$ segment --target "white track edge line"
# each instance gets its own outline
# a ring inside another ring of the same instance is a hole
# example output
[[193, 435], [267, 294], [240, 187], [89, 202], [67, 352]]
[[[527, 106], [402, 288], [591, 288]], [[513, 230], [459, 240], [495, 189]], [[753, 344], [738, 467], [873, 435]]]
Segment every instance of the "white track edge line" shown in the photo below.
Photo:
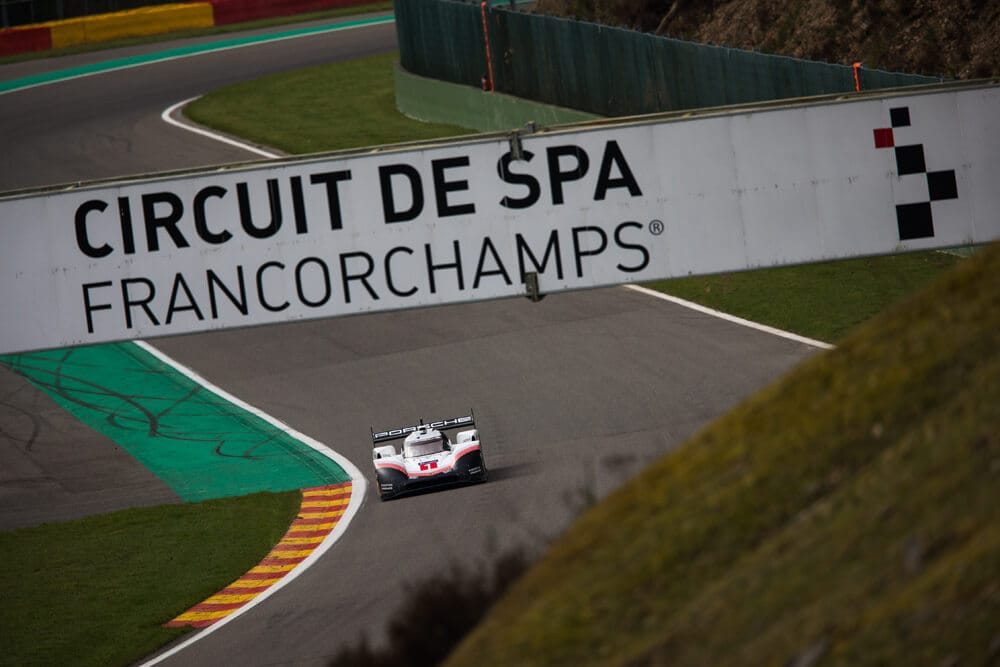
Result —
[[834, 349], [833, 345], [825, 342], [809, 338], [773, 327], [742, 318], [651, 289], [629, 283], [625, 287], [634, 291], [663, 300], [706, 314], [743, 326], [825, 350]]
[[173, 117], [174, 113], [182, 107], [202, 97], [196, 96], [170, 106], [161, 113], [161, 119], [171, 125], [217, 141], [243, 149], [265, 158], [276, 158], [280, 155], [252, 145], [188, 123]]
[[216, 386], [191, 369], [178, 362], [145, 341], [132, 341], [140, 348], [221, 398], [251, 413], [332, 460], [347, 472], [351, 479], [352, 486], [350, 500], [347, 508], [331, 532], [310, 555], [269, 588], [237, 610], [213, 624], [200, 630], [181, 643], [143, 663], [140, 667], [151, 667], [169, 658], [228, 623], [262, 602], [292, 581], [311, 566], [341, 538], [360, 509], [367, 494], [367, 483], [362, 473], [347, 458], [320, 442], [294, 429], [283, 422]]

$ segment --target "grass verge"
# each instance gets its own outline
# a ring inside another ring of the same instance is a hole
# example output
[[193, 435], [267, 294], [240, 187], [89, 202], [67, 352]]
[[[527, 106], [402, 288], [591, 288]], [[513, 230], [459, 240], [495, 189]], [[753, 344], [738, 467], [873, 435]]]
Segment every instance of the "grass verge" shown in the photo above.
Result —
[[850, 329], [880, 312], [889, 305], [914, 292], [961, 261], [961, 256], [935, 251], [852, 259], [805, 265], [659, 281], [645, 286], [731, 314], [823, 341], [834, 342], [842, 338]]
[[1000, 565], [1000, 335], [1000, 245], [994, 244], [918, 295], [851, 332], [836, 350], [816, 357], [731, 412], [582, 517], [513, 588], [446, 664], [450, 667], [485, 664], [682, 665], [816, 664], [821, 658], [837, 664], [989, 664], [1000, 657], [1000, 588], [996, 576]]
[[348, 62], [318, 66], [229, 86], [197, 100], [185, 108], [185, 115], [196, 122], [262, 144], [299, 154], [429, 139], [467, 134], [469, 130], [447, 125], [424, 123], [407, 118], [396, 110], [394, 94], [393, 65], [399, 54], [391, 52]]
[[301, 493], [294, 491], [116, 512], [75, 521], [0, 533], [0, 587], [4, 598], [0, 608], [0, 625], [4, 637], [0, 665], [69, 665], [102, 667], [132, 663], [188, 631], [183, 628], [165, 628], [161, 625], [226, 586], [257, 564], [282, 537], [300, 508]]
[[177, 31], [152, 35], [76, 45], [44, 51], [30, 52], [0, 57], [0, 65], [5, 64], [54, 57], [59, 57], [117, 48], [156, 43], [171, 40], [183, 39], [248, 31], [296, 23], [335, 18], [375, 12], [392, 11], [392, 0], [303, 14], [292, 15], [206, 28]]

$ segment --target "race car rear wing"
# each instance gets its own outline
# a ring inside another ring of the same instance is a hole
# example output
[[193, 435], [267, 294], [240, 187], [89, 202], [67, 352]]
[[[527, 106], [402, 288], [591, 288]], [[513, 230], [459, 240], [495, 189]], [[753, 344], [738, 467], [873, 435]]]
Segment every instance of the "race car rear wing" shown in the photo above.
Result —
[[429, 423], [424, 423], [422, 419], [419, 425], [409, 426], [384, 431], [376, 432], [371, 428], [373, 445], [402, 438], [416, 431], [422, 427], [439, 430], [449, 429], [475, 425], [474, 414], [470, 415], [436, 421]]

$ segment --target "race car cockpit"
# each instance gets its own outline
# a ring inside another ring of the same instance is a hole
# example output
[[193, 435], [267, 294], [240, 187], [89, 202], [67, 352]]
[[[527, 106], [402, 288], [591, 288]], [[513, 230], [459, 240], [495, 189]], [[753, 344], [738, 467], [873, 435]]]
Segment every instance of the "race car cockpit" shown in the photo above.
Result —
[[410, 437], [405, 440], [403, 450], [403, 454], [405, 458], [413, 458], [437, 453], [449, 449], [449, 442], [447, 436], [441, 432], [434, 435], [428, 435], [428, 437]]

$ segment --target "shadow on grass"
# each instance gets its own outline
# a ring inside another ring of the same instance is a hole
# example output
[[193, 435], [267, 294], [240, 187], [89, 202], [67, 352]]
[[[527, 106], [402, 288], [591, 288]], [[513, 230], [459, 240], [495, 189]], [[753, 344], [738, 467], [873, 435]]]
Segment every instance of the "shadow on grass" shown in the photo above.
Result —
[[526, 570], [531, 561], [523, 551], [513, 551], [499, 557], [493, 564], [476, 571], [468, 571], [454, 564], [450, 572], [430, 578], [412, 587], [406, 600], [388, 622], [388, 645], [376, 649], [369, 646], [367, 638], [363, 637], [357, 645], [343, 649], [328, 662], [328, 667], [383, 667], [405, 665], [412, 667], [432, 667], [441, 663], [447, 656], [474, 627], [506, 589]]

